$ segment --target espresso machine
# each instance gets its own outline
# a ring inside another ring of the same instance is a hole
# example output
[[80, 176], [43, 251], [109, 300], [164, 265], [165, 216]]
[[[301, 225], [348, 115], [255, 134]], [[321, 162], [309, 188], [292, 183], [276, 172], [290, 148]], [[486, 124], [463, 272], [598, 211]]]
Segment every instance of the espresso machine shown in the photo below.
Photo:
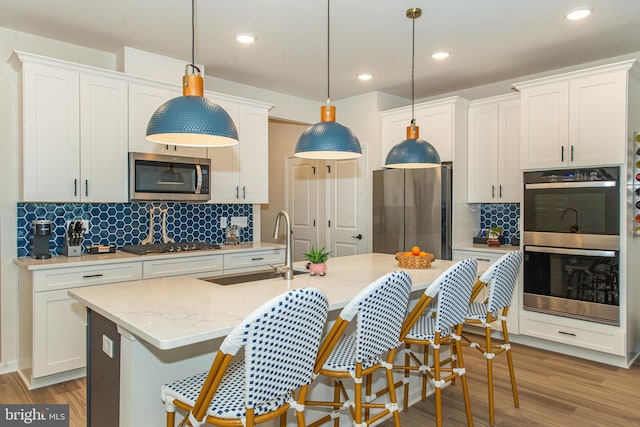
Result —
[[43, 259], [52, 258], [49, 249], [49, 244], [52, 225], [52, 221], [48, 220], [34, 220], [31, 224], [31, 258]]

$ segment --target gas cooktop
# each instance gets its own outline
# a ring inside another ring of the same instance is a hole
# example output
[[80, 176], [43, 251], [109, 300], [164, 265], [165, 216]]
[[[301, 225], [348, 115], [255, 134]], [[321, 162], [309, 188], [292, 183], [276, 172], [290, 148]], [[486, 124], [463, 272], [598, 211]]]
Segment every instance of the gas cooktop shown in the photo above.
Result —
[[216, 244], [211, 244], [204, 242], [180, 242], [178, 243], [169, 243], [165, 244], [161, 243], [142, 245], [126, 245], [121, 248], [122, 251], [140, 255], [160, 253], [176, 253], [203, 250], [220, 249], [220, 245]]

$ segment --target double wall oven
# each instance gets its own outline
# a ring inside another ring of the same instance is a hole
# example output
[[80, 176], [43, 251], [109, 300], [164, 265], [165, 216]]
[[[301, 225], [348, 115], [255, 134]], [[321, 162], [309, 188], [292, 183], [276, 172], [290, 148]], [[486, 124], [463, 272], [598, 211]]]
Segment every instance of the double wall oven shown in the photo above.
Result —
[[619, 167], [605, 167], [588, 169], [524, 172], [523, 231], [524, 257], [523, 274], [523, 309], [548, 313], [619, 326], [620, 196]]

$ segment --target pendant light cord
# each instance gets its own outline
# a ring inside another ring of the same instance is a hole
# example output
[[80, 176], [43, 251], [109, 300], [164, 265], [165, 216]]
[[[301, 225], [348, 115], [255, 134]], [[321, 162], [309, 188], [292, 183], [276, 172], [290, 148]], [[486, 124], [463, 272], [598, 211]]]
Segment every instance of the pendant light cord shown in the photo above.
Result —
[[412, 118], [411, 122], [412, 126], [415, 126], [415, 83], [414, 83], [415, 65], [415, 15], [412, 19], [412, 55], [411, 76], [411, 80], [412, 102]]
[[327, 103], [330, 104], [330, 0], [327, 0]]
[[195, 13], [195, 0], [192, 0], [191, 20], [192, 32], [191, 36], [192, 40], [191, 39], [192, 44], [191, 49], [191, 60], [192, 58], [191, 64], [194, 68], [195, 66]]

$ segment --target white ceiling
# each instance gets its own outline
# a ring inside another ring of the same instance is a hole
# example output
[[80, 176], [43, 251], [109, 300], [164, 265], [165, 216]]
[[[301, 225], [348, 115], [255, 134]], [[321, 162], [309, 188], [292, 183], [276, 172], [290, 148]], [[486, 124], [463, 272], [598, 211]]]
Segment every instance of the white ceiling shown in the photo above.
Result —
[[[335, 100], [374, 90], [411, 98], [411, 20], [405, 17], [406, 8], [421, 7], [424, 15], [416, 21], [416, 99], [456, 90], [640, 51], [640, 0], [332, 0], [331, 5], [331, 31], [330, 96]], [[196, 62], [206, 65], [207, 75], [324, 102], [327, 92], [327, 4], [326, 0], [196, 0]], [[0, 26], [115, 53], [127, 46], [190, 61], [191, 51], [191, 1], [185, 0], [0, 0]], [[584, 21], [574, 22], [564, 19], [564, 11], [587, 4], [594, 8], [594, 13]], [[251, 32], [259, 38], [253, 45], [239, 45], [233, 38], [239, 32]], [[437, 49], [451, 50], [451, 58], [437, 62], [429, 56]], [[355, 76], [362, 72], [371, 72], [375, 79], [362, 83]]]

